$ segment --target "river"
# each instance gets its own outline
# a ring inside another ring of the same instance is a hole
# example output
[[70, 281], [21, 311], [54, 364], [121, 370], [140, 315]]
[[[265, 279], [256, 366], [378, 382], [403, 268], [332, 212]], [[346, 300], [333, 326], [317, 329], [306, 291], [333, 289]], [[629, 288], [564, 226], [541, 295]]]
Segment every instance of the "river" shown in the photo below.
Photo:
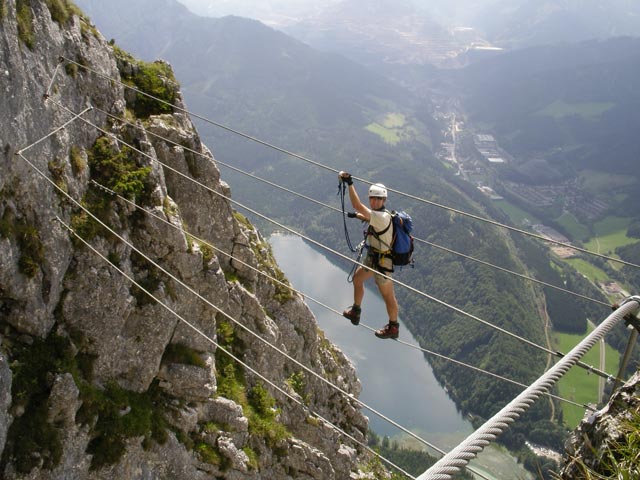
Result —
[[[360, 400], [440, 449], [448, 451], [474, 431], [470, 422], [462, 416], [451, 399], [435, 379], [430, 366], [420, 351], [391, 340], [379, 340], [368, 329], [354, 326], [346, 319], [308, 299], [309, 305], [325, 335], [345, 353], [354, 365], [362, 385]], [[352, 285], [347, 282], [348, 272], [337, 266], [297, 236], [274, 233], [269, 239], [279, 266], [296, 289], [313, 298], [340, 311], [352, 303]], [[472, 466], [491, 478], [498, 480], [529, 479], [533, 478], [504, 450], [492, 444], [472, 462]], [[387, 323], [386, 309], [371, 279], [362, 306], [361, 323], [377, 329]], [[408, 443], [416, 448], [425, 447], [393, 425], [364, 409], [370, 421], [370, 428], [379, 435], [386, 436], [403, 444]], [[404, 326], [400, 317], [400, 339], [417, 346], [417, 342]]]

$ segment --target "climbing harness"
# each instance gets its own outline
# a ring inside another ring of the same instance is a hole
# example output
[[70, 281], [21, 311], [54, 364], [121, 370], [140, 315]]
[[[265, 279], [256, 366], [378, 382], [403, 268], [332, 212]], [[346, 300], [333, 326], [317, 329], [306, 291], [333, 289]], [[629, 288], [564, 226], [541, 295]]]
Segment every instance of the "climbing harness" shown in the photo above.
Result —
[[350, 272], [347, 279], [348, 283], [352, 283], [355, 272], [361, 261], [363, 254], [364, 251], [367, 246], [366, 245], [365, 240], [362, 240], [356, 249], [358, 253], [354, 264], [353, 264]]

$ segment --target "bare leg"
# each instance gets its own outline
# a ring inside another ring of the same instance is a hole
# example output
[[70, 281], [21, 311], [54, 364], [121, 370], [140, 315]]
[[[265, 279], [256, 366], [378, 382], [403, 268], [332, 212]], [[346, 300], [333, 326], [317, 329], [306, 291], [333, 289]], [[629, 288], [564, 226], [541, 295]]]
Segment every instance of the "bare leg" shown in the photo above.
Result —
[[[388, 317], [390, 322], [397, 322], [398, 318], [398, 304], [395, 296], [394, 287], [392, 282], [388, 282], [382, 285], [378, 285], [378, 288], [382, 296], [386, 306]], [[354, 283], [355, 285], [355, 278]]]
[[360, 306], [362, 302], [365, 293], [364, 282], [375, 274], [372, 271], [365, 269], [362, 267], [358, 267], [355, 274], [353, 278], [354, 294], [354, 304]]

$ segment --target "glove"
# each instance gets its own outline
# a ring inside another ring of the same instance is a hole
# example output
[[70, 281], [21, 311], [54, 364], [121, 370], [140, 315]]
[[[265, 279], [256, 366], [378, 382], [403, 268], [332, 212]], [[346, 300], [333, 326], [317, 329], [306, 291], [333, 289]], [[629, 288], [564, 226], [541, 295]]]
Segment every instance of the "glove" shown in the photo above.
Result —
[[357, 213], [355, 212], [348, 212], [347, 215], [348, 218], [357, 218]]
[[349, 173], [341, 171], [339, 175], [340, 180], [348, 184], [346, 185], [351, 185], [353, 184], [353, 180], [351, 175]]

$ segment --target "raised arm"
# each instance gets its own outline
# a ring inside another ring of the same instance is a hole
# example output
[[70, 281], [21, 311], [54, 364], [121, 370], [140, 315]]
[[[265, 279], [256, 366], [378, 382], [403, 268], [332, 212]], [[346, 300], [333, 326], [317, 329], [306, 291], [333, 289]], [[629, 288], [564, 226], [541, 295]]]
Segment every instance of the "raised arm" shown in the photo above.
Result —
[[369, 222], [371, 215], [371, 211], [366, 205], [362, 203], [356, 191], [350, 174], [346, 172], [342, 171], [338, 174], [341, 180], [347, 183], [348, 187], [349, 197], [352, 206], [356, 212], [356, 217], [360, 219]]

